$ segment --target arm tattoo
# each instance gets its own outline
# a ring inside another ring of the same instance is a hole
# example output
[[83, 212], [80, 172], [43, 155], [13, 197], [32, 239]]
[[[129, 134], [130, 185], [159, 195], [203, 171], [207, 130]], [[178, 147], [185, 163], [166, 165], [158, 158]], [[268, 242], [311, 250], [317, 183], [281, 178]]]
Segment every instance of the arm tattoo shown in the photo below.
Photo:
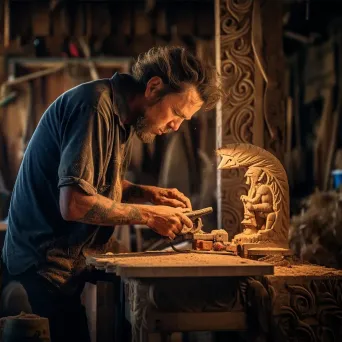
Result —
[[142, 216], [139, 210], [135, 207], [131, 207], [129, 214], [128, 212], [128, 217], [130, 220], [131, 221], [142, 221]]
[[85, 215], [82, 220], [82, 221], [86, 223], [97, 224], [100, 222], [104, 223], [108, 221], [108, 218], [110, 214], [115, 208], [116, 203], [114, 201], [110, 208], [105, 208], [98, 202], [97, 201]]
[[98, 200], [84, 216], [80, 221], [84, 223], [92, 224], [105, 225], [114, 225], [138, 223], [142, 224], [143, 219], [139, 209], [133, 206], [127, 205], [123, 205], [113, 202], [109, 208], [105, 208]]

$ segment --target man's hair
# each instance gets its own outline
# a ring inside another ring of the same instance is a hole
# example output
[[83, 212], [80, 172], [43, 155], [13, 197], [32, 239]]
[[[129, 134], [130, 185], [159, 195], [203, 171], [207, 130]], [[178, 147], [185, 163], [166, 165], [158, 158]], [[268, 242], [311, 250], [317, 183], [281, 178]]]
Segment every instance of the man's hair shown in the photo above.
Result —
[[222, 96], [223, 92], [219, 84], [216, 71], [211, 67], [206, 65], [183, 47], [154, 47], [147, 52], [139, 56], [132, 69], [134, 77], [144, 88], [152, 77], [157, 76], [161, 78], [165, 86], [159, 96], [160, 98], [169, 93], [179, 93], [185, 90], [187, 86], [194, 86], [203, 102], [204, 102], [203, 109], [208, 110], [214, 108], [216, 104]]

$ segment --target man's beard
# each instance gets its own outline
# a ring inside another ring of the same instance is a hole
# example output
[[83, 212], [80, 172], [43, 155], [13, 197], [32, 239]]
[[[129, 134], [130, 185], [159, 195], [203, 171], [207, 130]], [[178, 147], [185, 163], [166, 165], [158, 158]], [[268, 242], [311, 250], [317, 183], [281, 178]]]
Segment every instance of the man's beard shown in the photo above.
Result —
[[151, 128], [143, 114], [142, 116], [139, 116], [135, 125], [135, 131], [139, 139], [144, 143], [153, 143], [155, 139], [156, 135], [156, 134], [151, 133]]

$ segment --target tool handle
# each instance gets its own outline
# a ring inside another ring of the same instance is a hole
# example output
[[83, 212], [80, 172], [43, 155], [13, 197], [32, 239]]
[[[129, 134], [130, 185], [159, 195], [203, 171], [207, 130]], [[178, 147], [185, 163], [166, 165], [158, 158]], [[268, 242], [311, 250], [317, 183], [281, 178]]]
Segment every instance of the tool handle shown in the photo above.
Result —
[[193, 220], [203, 216], [206, 215], [207, 215], [213, 212], [213, 208], [212, 207], [209, 207], [205, 208], [189, 212], [184, 213], [186, 216]]

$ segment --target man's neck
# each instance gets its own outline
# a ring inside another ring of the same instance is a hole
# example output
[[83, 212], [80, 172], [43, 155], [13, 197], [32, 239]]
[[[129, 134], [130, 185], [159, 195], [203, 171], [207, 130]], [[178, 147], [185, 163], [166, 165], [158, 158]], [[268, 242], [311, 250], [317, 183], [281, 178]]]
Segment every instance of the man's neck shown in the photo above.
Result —
[[138, 83], [134, 79], [134, 78], [129, 75], [125, 74], [120, 74], [119, 91], [123, 101], [125, 102], [126, 110], [121, 113], [121, 121], [126, 125], [130, 125], [135, 123], [137, 119], [141, 114], [142, 110], [144, 107], [144, 100], [143, 91]]

